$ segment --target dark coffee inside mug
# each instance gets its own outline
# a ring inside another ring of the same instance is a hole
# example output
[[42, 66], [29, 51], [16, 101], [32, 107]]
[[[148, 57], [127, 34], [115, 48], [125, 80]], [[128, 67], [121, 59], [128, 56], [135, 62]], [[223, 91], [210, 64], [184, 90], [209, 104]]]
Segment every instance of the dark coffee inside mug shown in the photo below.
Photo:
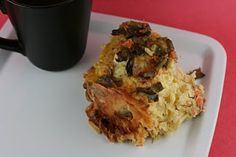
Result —
[[0, 8], [3, 13], [7, 14], [17, 34], [18, 40], [13, 40], [0, 38], [0, 48], [6, 49], [12, 51], [18, 52], [26, 56], [33, 64], [42, 69], [53, 71], [59, 71], [67, 69], [76, 64], [83, 56], [86, 46], [92, 1], [93, 0], [0, 0]]

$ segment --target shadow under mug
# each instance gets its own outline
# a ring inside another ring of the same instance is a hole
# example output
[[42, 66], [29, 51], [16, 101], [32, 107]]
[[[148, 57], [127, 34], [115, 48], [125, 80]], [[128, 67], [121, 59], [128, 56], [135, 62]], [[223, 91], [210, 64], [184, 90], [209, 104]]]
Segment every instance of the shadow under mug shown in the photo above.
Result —
[[15, 40], [0, 38], [0, 48], [21, 53], [27, 57], [34, 65], [42, 69], [50, 71], [61, 71], [69, 68], [76, 64], [82, 57], [86, 47], [89, 23], [91, 10], [92, 0], [38, 0], [0, 0], [0, 8], [3, 13], [7, 14], [17, 34], [18, 40]]

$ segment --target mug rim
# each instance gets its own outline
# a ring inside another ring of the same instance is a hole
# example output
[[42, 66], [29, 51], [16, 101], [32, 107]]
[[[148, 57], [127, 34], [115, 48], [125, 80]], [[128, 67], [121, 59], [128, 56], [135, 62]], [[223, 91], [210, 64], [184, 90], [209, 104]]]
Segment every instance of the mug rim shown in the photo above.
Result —
[[70, 3], [74, 1], [76, 0], [64, 0], [60, 2], [52, 3], [54, 4], [40, 5], [33, 5], [24, 3], [20, 3], [14, 0], [6, 0], [9, 2], [13, 4], [14, 5], [16, 5], [20, 7], [31, 8], [50, 8], [59, 6]]

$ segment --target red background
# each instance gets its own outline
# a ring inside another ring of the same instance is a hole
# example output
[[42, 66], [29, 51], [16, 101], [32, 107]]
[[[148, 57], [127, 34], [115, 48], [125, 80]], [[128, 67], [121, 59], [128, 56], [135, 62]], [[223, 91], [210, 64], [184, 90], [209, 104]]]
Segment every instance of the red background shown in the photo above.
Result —
[[[236, 0], [164, 0], [93, 0], [93, 11], [110, 14], [127, 17], [148, 21], [156, 23], [188, 30], [208, 35], [218, 40], [225, 48], [227, 52], [227, 67], [224, 88], [218, 121], [209, 155], [211, 157], [235, 157], [236, 155], [236, 102], [236, 92], [235, 88], [236, 84], [236, 41]], [[0, 27], [4, 23], [7, 17], [0, 14]]]

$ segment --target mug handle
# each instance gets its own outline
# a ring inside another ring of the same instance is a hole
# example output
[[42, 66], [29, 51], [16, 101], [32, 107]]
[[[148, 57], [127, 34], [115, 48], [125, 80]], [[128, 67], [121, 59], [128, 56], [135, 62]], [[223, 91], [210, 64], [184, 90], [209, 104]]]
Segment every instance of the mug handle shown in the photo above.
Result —
[[[7, 39], [0, 37], [0, 48], [7, 50], [18, 52], [22, 54], [23, 54], [23, 50], [18, 40], [11, 39]], [[0, 10], [1, 10], [3, 14], [7, 14], [7, 13], [4, 3], [5, 0], [0, 0]]]

